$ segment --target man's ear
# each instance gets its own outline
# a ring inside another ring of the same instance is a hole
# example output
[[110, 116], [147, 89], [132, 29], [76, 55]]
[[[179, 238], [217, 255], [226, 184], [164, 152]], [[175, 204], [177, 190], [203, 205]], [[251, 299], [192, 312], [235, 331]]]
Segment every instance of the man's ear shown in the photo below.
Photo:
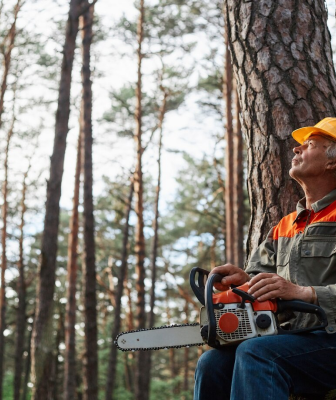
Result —
[[335, 170], [336, 172], [336, 160], [328, 160], [326, 164], [326, 169], [329, 170]]

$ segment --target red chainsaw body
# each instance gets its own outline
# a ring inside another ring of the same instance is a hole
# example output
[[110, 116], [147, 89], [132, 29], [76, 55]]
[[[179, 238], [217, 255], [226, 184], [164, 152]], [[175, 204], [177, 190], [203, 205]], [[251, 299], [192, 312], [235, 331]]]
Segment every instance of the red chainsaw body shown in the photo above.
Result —
[[[227, 304], [240, 303], [242, 298], [231, 290], [233, 289], [230, 289], [219, 293], [213, 294], [213, 304]], [[252, 304], [253, 311], [272, 311], [274, 314], [277, 310], [277, 304], [276, 300], [269, 300], [261, 302], [255, 300]], [[236, 288], [248, 293], [249, 286], [248, 282]], [[251, 303], [248, 299], [245, 303]]]

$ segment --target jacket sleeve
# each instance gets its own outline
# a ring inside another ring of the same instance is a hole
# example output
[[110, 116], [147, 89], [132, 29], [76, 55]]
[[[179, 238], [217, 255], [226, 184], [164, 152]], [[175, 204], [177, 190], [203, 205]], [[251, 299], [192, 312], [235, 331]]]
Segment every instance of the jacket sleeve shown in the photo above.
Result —
[[328, 325], [326, 329], [327, 333], [336, 333], [336, 284], [333, 284], [325, 286], [313, 286], [316, 292], [318, 303], [319, 305], [326, 313], [328, 321]]
[[276, 273], [276, 253], [277, 243], [273, 239], [273, 235], [274, 227], [269, 232], [265, 241], [261, 243], [257, 249], [252, 255], [245, 271], [247, 273], [252, 277], [262, 272], [272, 273]]

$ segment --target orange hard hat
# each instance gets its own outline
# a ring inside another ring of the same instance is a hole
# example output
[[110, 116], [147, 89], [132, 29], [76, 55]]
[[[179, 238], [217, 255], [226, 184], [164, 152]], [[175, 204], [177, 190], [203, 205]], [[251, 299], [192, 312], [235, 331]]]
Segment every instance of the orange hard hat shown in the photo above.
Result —
[[329, 137], [331, 140], [336, 141], [336, 118], [328, 117], [322, 120], [312, 127], [303, 127], [296, 130], [292, 132], [292, 135], [295, 140], [301, 144], [302, 144], [312, 135], [318, 135], [318, 134]]

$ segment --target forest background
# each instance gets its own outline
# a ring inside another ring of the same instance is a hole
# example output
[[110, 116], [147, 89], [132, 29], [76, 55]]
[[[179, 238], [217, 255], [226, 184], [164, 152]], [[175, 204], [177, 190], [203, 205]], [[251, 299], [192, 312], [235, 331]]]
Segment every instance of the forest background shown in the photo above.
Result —
[[[270, 225], [294, 206], [300, 192], [284, 179], [286, 165], [256, 179], [253, 165], [261, 170], [263, 161], [276, 165], [291, 146], [289, 134], [295, 128], [335, 114], [336, 106], [329, 94], [330, 104], [314, 96], [313, 90], [297, 94], [313, 106], [320, 102], [327, 105], [301, 118], [299, 113], [287, 118], [282, 108], [281, 117], [288, 128], [280, 139], [287, 147], [274, 152], [272, 161], [259, 150], [276, 148], [272, 138], [282, 131], [274, 106], [269, 122], [260, 122], [268, 110], [258, 108], [259, 99], [243, 104], [249, 88], [260, 94], [257, 79], [250, 70], [240, 76], [239, 51], [248, 59], [248, 51], [235, 47], [232, 33], [225, 26], [237, 26], [237, 31], [245, 32], [244, 19], [252, 9], [237, 2], [241, 12], [237, 22], [228, 11], [231, 2], [217, 1], [180, 0], [124, 1], [117, 4], [104, 0], [92, 2], [81, 0], [43, 2], [39, 0], [1, 0], [0, 5], [0, 47], [2, 59], [0, 100], [0, 174], [2, 189], [0, 328], [0, 399], [158, 399], [192, 399], [194, 369], [199, 355], [205, 348], [175, 349], [146, 353], [117, 353], [113, 341], [117, 333], [124, 330], [197, 321], [199, 305], [189, 289], [188, 275], [193, 266], [210, 269], [229, 260], [243, 268], [246, 258], [265, 235]], [[267, 177], [279, 174], [276, 194], [285, 198], [278, 208], [264, 195], [256, 202], [257, 191], [269, 188]], [[291, 1], [280, 1], [284, 43], [287, 31], [295, 32], [295, 23], [288, 27], [288, 14], [296, 15]], [[329, 30], [335, 38], [335, 3], [330, 1], [327, 5]], [[268, 138], [267, 143], [259, 141], [255, 121]], [[288, 95], [280, 79], [275, 83], [284, 99]], [[277, 106], [278, 97], [272, 99], [272, 87], [263, 88], [270, 96], [270, 104]], [[260, 1], [265, 16], [272, 1]], [[315, 11], [321, 27], [327, 16]], [[318, 1], [314, 7], [324, 9], [324, 1]], [[310, 84], [299, 74], [297, 80]], [[321, 65], [318, 72], [328, 75]]]

